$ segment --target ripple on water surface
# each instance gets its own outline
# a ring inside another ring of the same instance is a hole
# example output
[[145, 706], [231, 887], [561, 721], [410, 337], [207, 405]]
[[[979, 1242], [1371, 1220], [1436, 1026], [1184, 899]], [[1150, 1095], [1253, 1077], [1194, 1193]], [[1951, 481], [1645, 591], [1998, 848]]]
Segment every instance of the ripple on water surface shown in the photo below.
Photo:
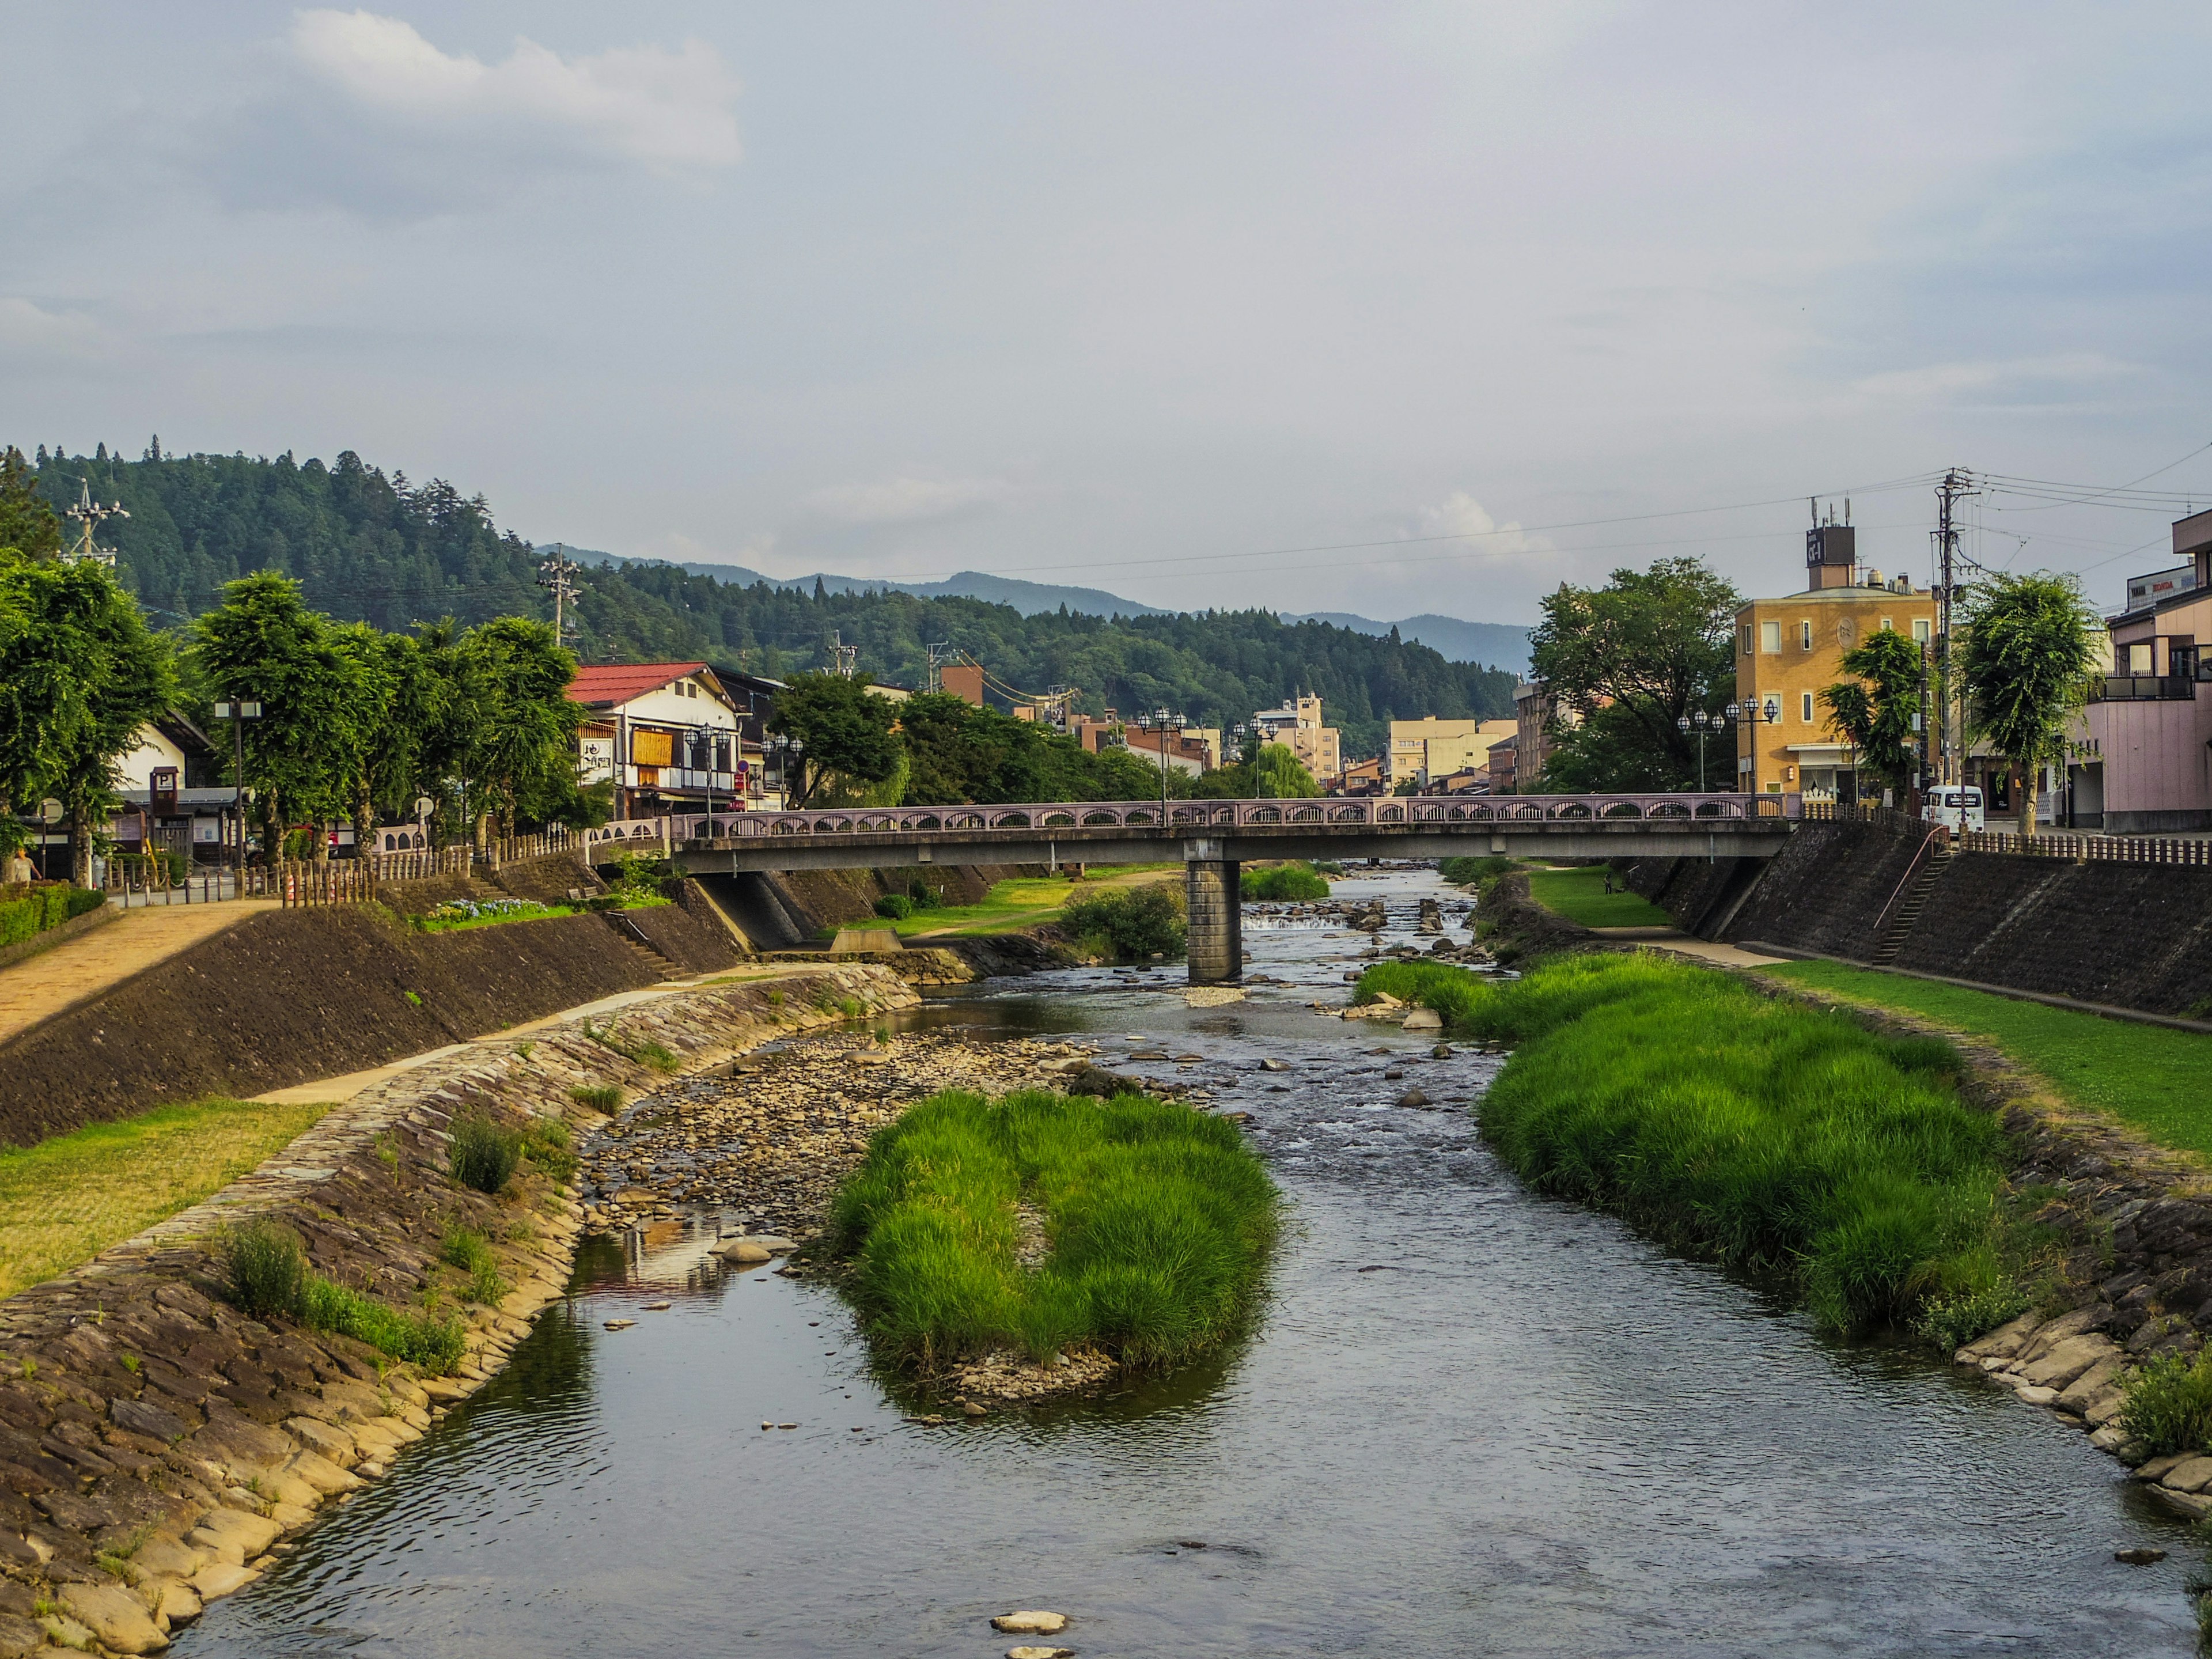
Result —
[[[1529, 1196], [1494, 1165], [1463, 1113], [1391, 1105], [1408, 1082], [1443, 1103], [1472, 1097], [1495, 1062], [1311, 1016], [1303, 1001], [1341, 978], [1347, 936], [1329, 929], [1253, 929], [1255, 967], [1291, 981], [1227, 1008], [1188, 1010], [1163, 975], [1060, 975], [933, 1005], [915, 1022], [1136, 1036], [1208, 1057], [1177, 1072], [1245, 1111], [1292, 1205], [1265, 1320], [1252, 1340], [1208, 1364], [1109, 1400], [932, 1429], [905, 1423], [830, 1290], [708, 1261], [709, 1230], [671, 1229], [580, 1262], [576, 1297], [547, 1312], [505, 1375], [303, 1539], [296, 1555], [179, 1639], [182, 1659], [220, 1656], [998, 1655], [990, 1613], [1042, 1605], [1077, 1616], [1065, 1640], [1090, 1659], [1112, 1656], [1387, 1653], [1619, 1655], [2188, 1654], [2195, 1631], [2181, 1585], [2198, 1552], [2072, 1429], [1909, 1355], [1828, 1345], [1752, 1289], [1654, 1249], [1607, 1218]], [[1408, 874], [1348, 883], [1387, 895], [1399, 933], [1435, 878]], [[2175, 1551], [2159, 1568], [2121, 1567], [2111, 1552], [2148, 1542]]]

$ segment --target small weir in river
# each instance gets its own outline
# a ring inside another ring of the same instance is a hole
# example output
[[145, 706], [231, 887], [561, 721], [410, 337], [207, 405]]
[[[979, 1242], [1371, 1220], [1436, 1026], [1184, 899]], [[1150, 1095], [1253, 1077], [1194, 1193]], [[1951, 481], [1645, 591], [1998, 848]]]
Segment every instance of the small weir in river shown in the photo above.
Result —
[[[1309, 1009], [1316, 996], [1340, 1001], [1366, 936], [1252, 914], [1244, 933], [1258, 984], [1241, 1004], [1187, 1007], [1180, 970], [1058, 974], [972, 987], [909, 1015], [915, 1025], [1092, 1037], [1108, 1066], [1184, 1078], [1249, 1121], [1291, 1206], [1267, 1310], [1251, 1338], [1211, 1363], [1109, 1397], [926, 1427], [878, 1375], [833, 1288], [711, 1261], [712, 1223], [599, 1243], [503, 1376], [403, 1455], [392, 1477], [328, 1514], [280, 1567], [179, 1637], [184, 1659], [489, 1659], [677, 1654], [998, 1656], [992, 1613], [1052, 1607], [1075, 1618], [1061, 1640], [1085, 1656], [2188, 1654], [2196, 1635], [2183, 1582], [2203, 1554], [2076, 1431], [1916, 1353], [1828, 1342], [1753, 1289], [1656, 1249], [1614, 1220], [1526, 1193], [1483, 1148], [1468, 1110], [1498, 1061]], [[1391, 942], [1412, 938], [1418, 899], [1443, 890], [1432, 872], [1353, 876], [1339, 896], [1385, 898]], [[2143, 1544], [2174, 1551], [2153, 1569], [2118, 1565], [2112, 1551]], [[1125, 1062], [1156, 1047], [1199, 1062]], [[1397, 1106], [1410, 1085], [1443, 1110]]]

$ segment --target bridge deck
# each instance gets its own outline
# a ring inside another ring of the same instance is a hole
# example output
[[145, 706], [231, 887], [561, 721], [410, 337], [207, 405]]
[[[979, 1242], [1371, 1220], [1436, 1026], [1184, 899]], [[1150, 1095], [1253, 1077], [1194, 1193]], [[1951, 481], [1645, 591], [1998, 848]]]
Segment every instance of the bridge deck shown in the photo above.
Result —
[[1031, 804], [750, 812], [718, 818], [709, 840], [703, 818], [682, 821], [676, 861], [694, 873], [884, 866], [933, 863], [1101, 863], [1279, 859], [1426, 859], [1484, 853], [1577, 858], [1659, 856], [1766, 857], [1775, 853], [1802, 816], [1797, 795], [1609, 795], [1480, 797], [1459, 800], [1404, 798]]

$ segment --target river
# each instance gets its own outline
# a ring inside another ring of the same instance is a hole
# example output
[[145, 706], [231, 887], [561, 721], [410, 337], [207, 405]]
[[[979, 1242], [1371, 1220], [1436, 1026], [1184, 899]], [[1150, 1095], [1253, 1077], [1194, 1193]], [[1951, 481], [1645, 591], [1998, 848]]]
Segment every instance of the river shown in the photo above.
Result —
[[[1468, 1113], [1395, 1106], [1409, 1084], [1442, 1103], [1475, 1098], [1498, 1060], [1311, 1012], [1312, 996], [1340, 996], [1360, 936], [1249, 918], [1250, 971], [1282, 980], [1224, 1008], [1187, 1008], [1179, 971], [1073, 972], [975, 987], [915, 1012], [910, 1024], [1097, 1036], [1106, 1060], [1156, 1045], [1206, 1058], [1175, 1072], [1245, 1111], [1290, 1204], [1265, 1317], [1252, 1338], [1211, 1364], [1110, 1399], [923, 1427], [878, 1377], [832, 1288], [712, 1263], [713, 1224], [594, 1249], [504, 1374], [305, 1535], [283, 1564], [179, 1635], [179, 1659], [696, 1655], [1000, 1655], [991, 1613], [1044, 1607], [1074, 1617], [1061, 1641], [1084, 1655], [2186, 1655], [2196, 1639], [2184, 1582], [2203, 1553], [2074, 1429], [1920, 1356], [1827, 1340], [1756, 1289], [1658, 1249], [1612, 1219], [1525, 1193], [1481, 1146]], [[1417, 899], [1445, 891], [1431, 872], [1388, 871], [1339, 883], [1340, 896], [1383, 896], [1394, 938], [1410, 937]], [[2113, 1550], [2149, 1544], [2174, 1556], [2148, 1570], [2116, 1564]]]

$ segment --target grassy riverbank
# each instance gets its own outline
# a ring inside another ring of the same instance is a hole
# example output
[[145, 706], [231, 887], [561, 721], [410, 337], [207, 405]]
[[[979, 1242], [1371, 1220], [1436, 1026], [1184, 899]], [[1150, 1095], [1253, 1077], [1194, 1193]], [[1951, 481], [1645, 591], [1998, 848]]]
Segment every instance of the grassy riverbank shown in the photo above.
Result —
[[1766, 998], [1730, 976], [1650, 955], [1557, 957], [1503, 984], [1440, 964], [1383, 963], [1362, 977], [1358, 995], [1383, 992], [1437, 1007], [1457, 1033], [1515, 1044], [1515, 1053], [1481, 1106], [1482, 1133], [1531, 1186], [1619, 1212], [1671, 1243], [1750, 1272], [1793, 1281], [1822, 1324], [1842, 1332], [1911, 1324], [1948, 1346], [1998, 1323], [2021, 1308], [2024, 1237], [2008, 1224], [2001, 1188], [2006, 1152], [1997, 1124], [1957, 1096], [1957, 1053], [1940, 1039], [1892, 1040], [1870, 1033], [1847, 1016]]
[[1674, 927], [1673, 919], [1663, 910], [1620, 885], [1618, 875], [1613, 878], [1616, 891], [1606, 891], [1607, 870], [1603, 866], [1559, 869], [1532, 868], [1529, 874], [1530, 896], [1534, 902], [1583, 927], [1600, 928], [1623, 927]]
[[917, 910], [890, 923], [902, 937], [978, 936], [1011, 933], [1056, 921], [1070, 899], [1095, 893], [1180, 879], [1184, 867], [1180, 862], [1119, 866], [1112, 875], [1078, 880], [1066, 876], [1012, 878], [995, 883], [983, 899], [969, 905], [946, 905]]
[[102, 1249], [189, 1207], [254, 1168], [332, 1109], [327, 1103], [296, 1104], [209, 1099], [160, 1108], [123, 1121], [91, 1126], [25, 1148], [0, 1152], [0, 1297], [9, 1296], [89, 1260]]
[[1275, 1188], [1234, 1125], [1180, 1105], [1128, 1095], [1103, 1103], [1036, 1091], [996, 1099], [948, 1091], [927, 1099], [874, 1136], [865, 1163], [837, 1197], [830, 1218], [833, 1247], [853, 1263], [849, 1288], [871, 1336], [924, 1372], [1003, 1346], [1041, 1356], [1066, 1346], [1095, 1344], [1133, 1365], [1162, 1364], [1193, 1356], [1237, 1332], [1248, 1316], [1278, 1222]]
[[1938, 1024], [1990, 1042], [2024, 1067], [2042, 1075], [2061, 1097], [2111, 1115], [2166, 1146], [2212, 1156], [2212, 1111], [2206, 1107], [2204, 1081], [2212, 1075], [2212, 1036], [2124, 1022], [1906, 976], [1822, 962], [1803, 962], [1761, 969], [1763, 975], [1838, 999], [1911, 1012]]

